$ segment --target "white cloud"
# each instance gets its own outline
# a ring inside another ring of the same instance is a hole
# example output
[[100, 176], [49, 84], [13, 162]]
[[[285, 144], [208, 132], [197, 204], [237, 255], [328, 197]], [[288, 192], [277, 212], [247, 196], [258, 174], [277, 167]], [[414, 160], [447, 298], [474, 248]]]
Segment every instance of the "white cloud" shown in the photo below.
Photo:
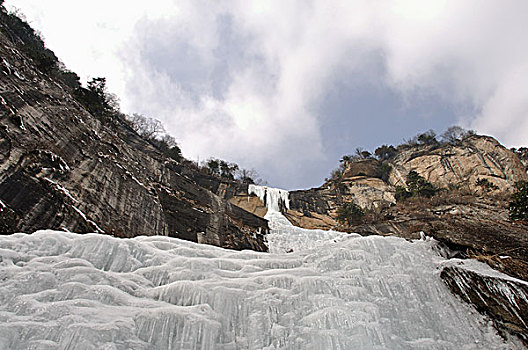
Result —
[[119, 58], [124, 43], [130, 40], [135, 24], [142, 19], [148, 19], [169, 18], [178, 12], [172, 0], [156, 0], [157, 6], [150, 6], [146, 3], [133, 2], [122, 0], [115, 0], [109, 1], [103, 0], [81, 1], [48, 0], [44, 2], [35, 0], [9, 0], [5, 2], [8, 8], [12, 10], [20, 9], [32, 26], [37, 28], [43, 35], [48, 46], [52, 48], [60, 59], [66, 63], [67, 67], [80, 75], [82, 79], [86, 80], [90, 77], [104, 76], [108, 78], [109, 88], [120, 96], [124, 97], [123, 65]]
[[514, 68], [499, 80], [498, 85], [489, 99], [484, 104], [482, 108], [482, 112], [473, 120], [471, 125], [480, 132], [490, 134], [507, 141], [511, 146], [519, 147], [528, 145], [528, 95], [527, 91], [528, 63]]
[[[280, 172], [293, 178], [301, 165], [308, 171], [313, 171], [319, 162], [326, 160], [320, 133], [321, 116], [315, 114], [315, 107], [331, 84], [337, 69], [359, 69], [361, 65], [361, 54], [372, 49], [372, 43], [364, 38], [369, 32], [369, 24], [358, 12], [356, 22], [344, 8], [325, 8], [320, 2], [306, 8], [302, 3], [288, 2], [262, 8], [257, 4], [244, 1], [229, 7], [229, 13], [234, 31], [250, 38], [245, 47], [243, 64], [230, 70], [229, 83], [221, 97], [214, 98], [211, 91], [199, 91], [198, 103], [193, 93], [189, 94], [177, 87], [164, 92], [172, 96], [162, 99], [175, 101], [176, 107], [172, 104], [152, 111], [171, 125], [171, 130], [181, 142], [186, 155], [194, 157], [217, 155], [239, 161], [246, 166], [255, 166], [262, 170], [265, 165], [272, 174]], [[196, 63], [202, 71], [211, 71], [219, 58], [215, 55], [218, 47], [225, 44], [220, 36], [206, 46], [196, 45], [194, 41], [181, 38], [178, 24], [173, 22], [171, 34], [186, 42], [190, 46], [185, 53], [174, 52], [175, 63], [184, 62], [188, 65], [186, 54], [196, 51], [201, 52], [206, 58]], [[214, 33], [218, 33], [218, 21], [214, 18], [224, 14], [225, 9], [221, 8], [210, 18], [210, 11], [193, 29], [210, 38], [214, 38]], [[149, 52], [138, 58], [133, 69], [148, 70], [143, 76], [147, 80], [152, 79], [156, 67], [144, 63], [149, 60]], [[156, 92], [147, 90], [144, 82], [138, 80], [136, 74], [134, 93], [151, 95], [154, 100]], [[144, 32], [157, 27], [158, 23], [143, 23], [138, 30]], [[177, 83], [178, 77], [169, 77], [170, 72], [166, 72], [163, 78]], [[196, 14], [190, 13], [188, 17], [199, 18]], [[155, 90], [166, 89], [157, 84]], [[135, 101], [146, 101], [146, 98], [136, 98]], [[135, 52], [145, 52], [139, 48]]]
[[[111, 87], [121, 98], [126, 109], [142, 112], [162, 119], [181, 143], [185, 154], [193, 158], [215, 156], [240, 162], [243, 166], [256, 167], [268, 178], [285, 186], [294, 186], [299, 173], [321, 172], [319, 162], [330, 162], [324, 145], [332, 141], [321, 139], [321, 129], [326, 117], [318, 110], [327, 92], [345, 80], [379, 84], [401, 95], [409, 105], [420, 96], [440, 99], [456, 111], [459, 105], [475, 112], [471, 115], [459, 115], [460, 121], [482, 132], [498, 136], [505, 144], [517, 146], [528, 143], [528, 88], [528, 42], [524, 39], [528, 28], [528, 2], [508, 0], [502, 1], [481, 0], [424, 2], [420, 0], [331, 2], [325, 1], [259, 1], [237, 0], [221, 2], [155, 0], [148, 3], [111, 2], [99, 0], [88, 3], [54, 0], [45, 1], [17, 0], [18, 4], [45, 34], [49, 44], [70, 67], [84, 75], [106, 75]], [[371, 70], [373, 56], [379, 58], [381, 69]]]

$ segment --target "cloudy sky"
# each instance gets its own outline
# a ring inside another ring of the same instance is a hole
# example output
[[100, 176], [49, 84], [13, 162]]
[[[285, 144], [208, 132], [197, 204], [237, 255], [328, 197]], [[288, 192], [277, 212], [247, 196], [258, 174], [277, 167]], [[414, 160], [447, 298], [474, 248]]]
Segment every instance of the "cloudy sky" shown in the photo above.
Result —
[[438, 133], [455, 124], [494, 136], [510, 148], [528, 144], [528, 0], [381, 1], [377, 0], [319, 1], [250, 1], [155, 0], [145, 1], [102, 0], [82, 1], [60, 0], [5, 0], [8, 9], [18, 8], [32, 25], [42, 33], [48, 45], [70, 69], [78, 73], [85, 82], [90, 77], [106, 76], [111, 91], [118, 95], [124, 112], [138, 112], [162, 120], [168, 130], [179, 142], [185, 157], [202, 160], [212, 156], [236, 162], [246, 168], [255, 168], [270, 185], [291, 189], [318, 186], [337, 164], [341, 156], [361, 147], [372, 151], [381, 144], [398, 144], [422, 131], [433, 129]]

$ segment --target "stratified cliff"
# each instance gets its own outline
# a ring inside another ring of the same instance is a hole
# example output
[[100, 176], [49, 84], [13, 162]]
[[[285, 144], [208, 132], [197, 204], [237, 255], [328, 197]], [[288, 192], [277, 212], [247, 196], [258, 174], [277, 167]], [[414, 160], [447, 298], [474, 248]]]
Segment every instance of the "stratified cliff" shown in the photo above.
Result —
[[525, 167], [518, 155], [503, 146], [491, 137], [474, 135], [465, 138], [459, 142], [453, 144], [449, 143], [438, 147], [430, 146], [412, 147], [399, 153], [391, 163], [393, 167], [389, 180], [392, 185], [404, 185], [406, 176], [410, 170], [414, 170], [440, 188], [465, 187], [476, 192], [478, 188], [476, 183], [478, 179], [485, 179], [496, 185], [502, 191], [511, 191], [516, 182], [528, 179]]
[[268, 229], [266, 221], [224, 200], [182, 173], [192, 173], [192, 169], [165, 156], [151, 143], [139, 136], [119, 114], [110, 120], [104, 120], [89, 113], [72, 95], [72, 90], [62, 83], [43, 73], [22, 49], [25, 41], [12, 35], [3, 20], [0, 36], [0, 227], [1, 233], [30, 232], [44, 228], [68, 230], [76, 232], [96, 232], [128, 237], [140, 235], [165, 235], [235, 249], [267, 250], [264, 237]]
[[[505, 199], [513, 190], [516, 182], [528, 180], [527, 169], [519, 154], [504, 147], [496, 140], [488, 136], [472, 135], [453, 143], [426, 145], [417, 145], [399, 148], [392, 158], [381, 161], [373, 158], [348, 160], [342, 164], [339, 177], [328, 179], [321, 187], [290, 192], [290, 209], [285, 214], [294, 224], [307, 228], [340, 229], [339, 225], [335, 220], [337, 208], [344, 202], [354, 202], [364, 209], [369, 210], [388, 208], [396, 204], [395, 192], [397, 186], [406, 186], [406, 176], [411, 171], [415, 171], [443, 192], [455, 195], [462, 193], [476, 199], [487, 199], [501, 194]], [[231, 201], [251, 211], [258, 207], [243, 199], [243, 191], [238, 190], [238, 196], [228, 193]], [[485, 181], [493, 187], [487, 191], [477, 184], [478, 180]], [[504, 210], [504, 200], [496, 205]]]

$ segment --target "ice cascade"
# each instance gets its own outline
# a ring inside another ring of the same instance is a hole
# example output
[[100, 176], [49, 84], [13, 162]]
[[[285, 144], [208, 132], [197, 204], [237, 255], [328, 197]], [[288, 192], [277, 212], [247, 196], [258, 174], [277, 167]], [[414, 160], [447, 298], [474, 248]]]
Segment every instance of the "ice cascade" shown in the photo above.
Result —
[[42, 231], [30, 235], [18, 234], [0, 237], [0, 349], [256, 349], [510, 349], [487, 320], [452, 294], [439, 277], [444, 260], [435, 251], [436, 243], [432, 240], [407, 241], [399, 238], [374, 236], [368, 237], [329, 231], [301, 229], [293, 226], [280, 212], [279, 200], [288, 208], [288, 191], [251, 186], [248, 192], [257, 194], [267, 204], [271, 230], [269, 241], [271, 253], [229, 250], [161, 236], [120, 239], [98, 234], [80, 235], [66, 232]]
[[261, 200], [264, 202], [269, 212], [281, 212], [280, 208], [281, 204], [285, 206], [286, 209], [290, 209], [289, 202], [289, 192], [285, 190], [263, 186], [248, 184], [248, 195], [254, 194]]

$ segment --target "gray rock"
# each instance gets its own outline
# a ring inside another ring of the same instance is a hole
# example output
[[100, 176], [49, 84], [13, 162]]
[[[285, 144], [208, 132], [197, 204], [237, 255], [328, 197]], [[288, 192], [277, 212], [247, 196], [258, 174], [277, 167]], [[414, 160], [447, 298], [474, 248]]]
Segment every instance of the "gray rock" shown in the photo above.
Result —
[[102, 121], [88, 113], [72, 96], [70, 89], [38, 71], [34, 66], [5, 35], [0, 33], [0, 60], [9, 66], [0, 75], [0, 199], [5, 206], [0, 212], [0, 228], [2, 233], [29, 232], [45, 228], [67, 230], [77, 232], [98, 232], [123, 237], [142, 235], [165, 235], [235, 249], [250, 249], [266, 251], [265, 238], [268, 228], [265, 220], [230, 204], [185, 174], [194, 172], [192, 168], [167, 158], [153, 145], [141, 137], [119, 115], [110, 121]]

